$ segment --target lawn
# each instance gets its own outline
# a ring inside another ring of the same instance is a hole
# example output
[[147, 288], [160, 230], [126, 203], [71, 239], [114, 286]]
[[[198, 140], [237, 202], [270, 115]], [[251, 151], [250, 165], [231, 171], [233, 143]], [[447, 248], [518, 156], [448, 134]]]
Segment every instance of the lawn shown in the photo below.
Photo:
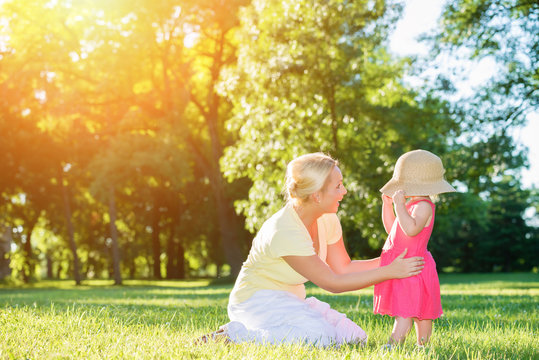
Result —
[[380, 352], [380, 346], [387, 340], [393, 321], [388, 317], [372, 315], [372, 288], [345, 294], [333, 295], [310, 285], [307, 293], [329, 303], [334, 309], [345, 313], [369, 334], [368, 344], [363, 348], [353, 345], [336, 348], [319, 349], [298, 345], [285, 346], [227, 345], [216, 343], [200, 346], [193, 345], [193, 339], [227, 322], [226, 303], [232, 284], [213, 284], [208, 280], [186, 281], [125, 281], [125, 286], [115, 287], [106, 281], [86, 281], [83, 286], [76, 287], [69, 281], [43, 281], [31, 286], [14, 288], [0, 285], [0, 359], [104, 358], [109, 359], [127, 358], [146, 359], [152, 358], [175, 359], [205, 358], [262, 359], [416, 359], [539, 359], [539, 274], [472, 274], [468, 275], [440, 275], [444, 316], [436, 321], [430, 346], [424, 351], [417, 351], [414, 346], [414, 333], [410, 335], [404, 347], [387, 354]]

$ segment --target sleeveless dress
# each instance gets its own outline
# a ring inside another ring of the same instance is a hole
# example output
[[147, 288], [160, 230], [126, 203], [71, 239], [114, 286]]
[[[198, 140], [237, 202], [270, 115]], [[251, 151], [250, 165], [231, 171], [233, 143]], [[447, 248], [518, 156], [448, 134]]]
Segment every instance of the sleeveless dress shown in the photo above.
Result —
[[380, 266], [388, 265], [407, 248], [408, 250], [406, 257], [423, 256], [425, 263], [422, 272], [418, 275], [402, 279], [394, 279], [385, 281], [374, 286], [374, 294], [373, 309], [374, 313], [407, 318], [416, 318], [420, 320], [440, 318], [442, 312], [439, 281], [435, 263], [431, 254], [426, 248], [431, 235], [435, 218], [435, 205], [429, 200], [422, 199], [405, 204], [410, 215], [419, 202], [424, 201], [428, 202], [432, 208], [432, 217], [429, 224], [418, 234], [412, 237], [406, 236], [396, 218], [382, 251]]

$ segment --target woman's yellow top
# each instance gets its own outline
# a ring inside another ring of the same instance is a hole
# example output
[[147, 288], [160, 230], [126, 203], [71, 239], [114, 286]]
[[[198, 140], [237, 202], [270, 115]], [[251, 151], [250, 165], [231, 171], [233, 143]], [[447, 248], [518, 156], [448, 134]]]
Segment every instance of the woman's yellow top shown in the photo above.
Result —
[[[265, 222], [254, 239], [247, 259], [244, 263], [230, 295], [229, 304], [237, 304], [247, 300], [258, 290], [267, 289], [288, 291], [303, 299], [305, 298], [305, 290], [304, 283], [308, 280], [297, 272], [284, 261], [283, 256], [311, 256], [316, 254], [314, 249], [312, 240], [308, 231], [291, 204], [288, 204]], [[340, 222], [335, 213], [322, 215], [317, 221], [319, 242], [319, 251], [318, 255], [325, 263], [327, 254], [327, 246], [335, 243], [342, 237], [342, 230]]]

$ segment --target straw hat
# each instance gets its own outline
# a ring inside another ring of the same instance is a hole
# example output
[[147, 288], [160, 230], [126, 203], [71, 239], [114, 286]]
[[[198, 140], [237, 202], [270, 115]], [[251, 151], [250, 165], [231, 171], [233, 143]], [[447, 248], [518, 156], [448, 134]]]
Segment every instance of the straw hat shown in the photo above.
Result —
[[423, 150], [413, 150], [400, 156], [396, 163], [392, 179], [385, 184], [380, 190], [385, 195], [392, 197], [397, 190], [403, 190], [406, 196], [424, 196], [457, 191], [442, 177], [445, 171], [440, 158], [429, 151]]

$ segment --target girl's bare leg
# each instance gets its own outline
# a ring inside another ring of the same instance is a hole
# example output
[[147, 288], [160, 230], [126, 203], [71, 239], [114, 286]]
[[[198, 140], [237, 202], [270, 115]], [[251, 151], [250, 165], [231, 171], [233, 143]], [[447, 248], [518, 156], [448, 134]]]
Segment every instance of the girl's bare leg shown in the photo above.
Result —
[[417, 336], [417, 345], [422, 346], [428, 343], [432, 333], [432, 320], [429, 319], [421, 320], [414, 318], [416, 334]]
[[394, 326], [389, 340], [389, 344], [398, 344], [403, 342], [411, 329], [413, 323], [412, 318], [405, 318], [396, 316]]

